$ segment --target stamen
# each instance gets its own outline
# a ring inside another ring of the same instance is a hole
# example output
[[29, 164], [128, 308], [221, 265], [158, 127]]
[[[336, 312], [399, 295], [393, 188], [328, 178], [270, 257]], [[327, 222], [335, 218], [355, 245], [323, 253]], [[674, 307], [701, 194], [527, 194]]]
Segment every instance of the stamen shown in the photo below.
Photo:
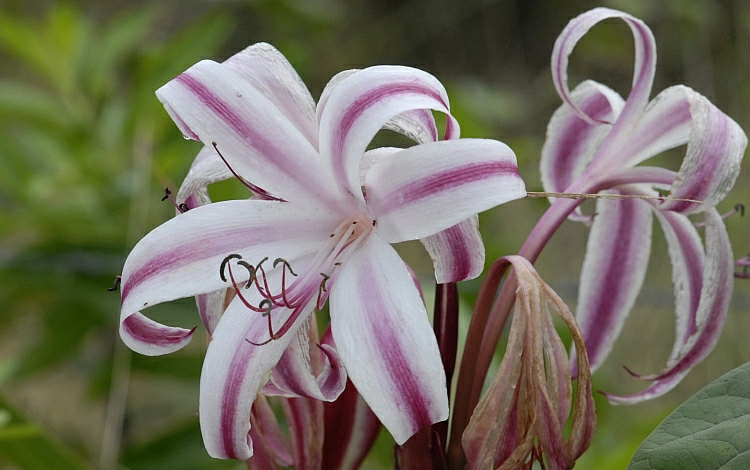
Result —
[[323, 292], [327, 293], [328, 291], [326, 286], [326, 282], [330, 279], [330, 276], [324, 273], [319, 273], [323, 278], [319, 287], [316, 302], [316, 310], [320, 311], [324, 308], [325, 300], [328, 298], [323, 299], [323, 305], [321, 305], [321, 300], [323, 297]]
[[243, 260], [242, 261], [238, 261], [237, 264], [242, 266], [246, 268], [248, 270], [249, 274], [249, 279], [246, 284], [244, 288], [249, 289], [252, 285], [256, 277], [256, 269], [251, 265]]
[[[741, 217], [744, 216], [745, 211], [745, 207], [743, 203], [738, 203], [732, 209], [721, 216], [722, 219], [726, 219], [731, 216], [739, 212]], [[693, 224], [696, 227], [704, 227], [706, 222], [698, 222]]]
[[734, 277], [740, 279], [750, 279], [750, 253], [745, 257], [740, 259], [735, 262], [735, 266], [742, 267], [742, 271], [735, 271]]
[[107, 290], [111, 292], [118, 291], [121, 283], [122, 278], [119, 275], [115, 277], [115, 278], [113, 286], [107, 289]]
[[212, 142], [212, 145], [222, 160], [233, 175], [245, 186], [250, 190], [259, 198], [265, 200], [272, 200], [282, 202], [287, 202], [280, 198], [275, 197], [261, 188], [250, 183], [236, 173], [226, 160], [218, 149], [216, 142]]
[[286, 260], [282, 258], [278, 258], [273, 262], [273, 267], [276, 268], [279, 263], [283, 263], [285, 265], [284, 268], [289, 270], [289, 271], [293, 276], [297, 277], [297, 274], [293, 272], [292, 268], [289, 262]]

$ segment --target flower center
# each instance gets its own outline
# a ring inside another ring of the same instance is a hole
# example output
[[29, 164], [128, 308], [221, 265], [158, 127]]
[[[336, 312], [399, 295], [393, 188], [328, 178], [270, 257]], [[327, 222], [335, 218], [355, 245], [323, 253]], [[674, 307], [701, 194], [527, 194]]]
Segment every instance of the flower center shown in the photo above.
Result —
[[[329, 295], [331, 287], [339, 274], [341, 267], [362, 242], [372, 231], [375, 222], [369, 223], [361, 218], [351, 218], [342, 222], [330, 236], [328, 240], [308, 263], [299, 275], [295, 273], [289, 261], [278, 257], [273, 263], [273, 269], [281, 269], [280, 280], [271, 281], [263, 265], [269, 258], [264, 258], [255, 265], [248, 263], [238, 254], [230, 254], [223, 261], [220, 268], [221, 280], [228, 281], [224, 272], [228, 272], [231, 283], [242, 303], [250, 310], [267, 317], [269, 332], [269, 339], [261, 343], [251, 343], [259, 346], [282, 337], [291, 327], [297, 318], [306, 311], [309, 304], [315, 298], [315, 309], [322, 309]], [[282, 309], [289, 309], [291, 313], [278, 330], [273, 332], [272, 315]], [[233, 260], [236, 266], [241, 266], [249, 271], [249, 279], [244, 283], [237, 283], [232, 267]], [[243, 293], [243, 289], [255, 289], [263, 299], [256, 305], [252, 304]], [[288, 285], [288, 279], [287, 272], [295, 279]]]

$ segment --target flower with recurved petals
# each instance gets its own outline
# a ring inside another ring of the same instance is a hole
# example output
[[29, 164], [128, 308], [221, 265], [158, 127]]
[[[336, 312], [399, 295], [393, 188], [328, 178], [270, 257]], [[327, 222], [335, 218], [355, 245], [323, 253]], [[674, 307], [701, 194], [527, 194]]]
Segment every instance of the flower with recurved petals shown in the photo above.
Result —
[[[612, 402], [631, 403], [659, 396], [672, 388], [712, 350], [719, 337], [731, 298], [733, 269], [731, 246], [723, 223], [714, 206], [728, 194], [738, 174], [748, 139], [740, 127], [701, 95], [684, 86], [671, 86], [649, 101], [656, 62], [656, 49], [652, 32], [641, 20], [618, 11], [598, 7], [572, 20], [557, 39], [552, 55], [552, 72], [555, 85], [564, 103], [550, 119], [540, 167], [546, 192], [593, 193], [604, 191], [636, 199], [599, 200], [593, 220], [581, 277], [577, 315], [593, 370], [603, 362], [634, 304], [644, 280], [650, 252], [652, 217], [656, 217], [667, 239], [672, 266], [677, 318], [676, 338], [668, 363], [660, 373], [640, 377], [652, 382], [648, 388], [629, 397], [608, 395]], [[567, 83], [568, 57], [580, 38], [594, 25], [607, 18], [623, 18], [633, 33], [636, 48], [633, 84], [627, 100], [600, 83], [585, 80], [571, 92]], [[664, 151], [686, 144], [688, 149], [678, 172], [662, 168], [637, 165]], [[572, 219], [591, 222], [576, 206], [581, 202], [557, 199], [544, 217], [557, 223], [569, 213]], [[686, 215], [705, 212], [705, 243]], [[661, 203], [655, 190], [669, 190], [669, 198]], [[546, 240], [541, 231], [530, 236]]]
[[[159, 325], [139, 312], [146, 307], [181, 297], [209, 295], [231, 287], [238, 293], [220, 317], [208, 315], [203, 319], [213, 330], [201, 376], [200, 419], [205, 446], [214, 457], [246, 459], [252, 455], [249, 415], [257, 392], [298, 393], [331, 401], [343, 388], [339, 358], [354, 385], [399, 444], [420, 428], [448, 418], [448, 402], [439, 351], [422, 302], [407, 268], [390, 243], [421, 238], [430, 248], [440, 275], [450, 280], [476, 274], [475, 264], [484, 254], [448, 251], [452, 240], [467, 240], [463, 235], [476, 230], [474, 214], [525, 195], [513, 152], [503, 144], [492, 140], [458, 139], [458, 125], [450, 114], [444, 87], [431, 75], [408, 67], [380, 66], [346, 74], [329, 83], [317, 107], [289, 63], [275, 49], [263, 44], [254, 46], [221, 63], [202, 60], [156, 92], [184, 136], [201, 141], [256, 193], [252, 199], [197, 205], [154, 230], [138, 243], [126, 261], [122, 278], [121, 337], [133, 350], [152, 355], [174, 351], [188, 342], [193, 331]], [[314, 310], [330, 296], [331, 329], [337, 350], [327, 350], [329, 372], [316, 377], [304, 371], [305, 359], [293, 345], [299, 329]], [[373, 136], [385, 125], [424, 136], [427, 142], [401, 151], [365, 152]], [[446, 140], [438, 142], [430, 108], [447, 114]]]
[[[591, 385], [591, 377], [583, 338], [570, 310], [559, 297], [541, 278], [528, 260], [519, 256], [509, 256], [496, 261], [513, 267], [518, 286], [512, 322], [505, 354], [493, 381], [475, 409], [461, 439], [470, 469], [489, 469], [511, 470], [532, 467], [536, 460], [551, 470], [566, 470], [572, 468], [576, 460], [590, 445], [596, 424], [596, 417]], [[551, 312], [559, 313], [571, 332], [577, 356], [579, 374], [570, 435], [566, 439], [562, 431], [570, 414], [572, 397], [571, 375], [567, 352], [555, 329]]]

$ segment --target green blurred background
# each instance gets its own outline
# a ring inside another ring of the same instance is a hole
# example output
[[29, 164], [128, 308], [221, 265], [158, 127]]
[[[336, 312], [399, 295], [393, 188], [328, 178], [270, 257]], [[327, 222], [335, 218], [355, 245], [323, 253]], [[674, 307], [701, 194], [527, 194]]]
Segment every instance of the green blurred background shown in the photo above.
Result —
[[[134, 242], [175, 213], [161, 198], [165, 187], [177, 188], [201, 144], [184, 140], [155, 97], [154, 90], [202, 58], [221, 60], [255, 42], [268, 41], [290, 58], [316, 99], [331, 76], [341, 70], [379, 64], [407, 64], [431, 72], [446, 85], [464, 137], [489, 137], [507, 142], [516, 152], [529, 190], [540, 190], [538, 163], [547, 121], [560, 102], [552, 84], [548, 65], [554, 40], [571, 17], [598, 5], [620, 8], [645, 20], [656, 35], [659, 57], [654, 93], [681, 82], [705, 95], [744, 127], [750, 130], [750, 2], [735, 0], [461, 0], [312, 0], [78, 1], [3, 0], [0, 4], [0, 469], [82, 469], [86, 468], [175, 469], [245, 468], [241, 464], [210, 459], [203, 448], [197, 422], [198, 377], [206, 345], [201, 332], [187, 349], [165, 357], [147, 358], [127, 352], [118, 339], [119, 294], [107, 292]], [[750, 280], [738, 280], [725, 331], [715, 352], [666, 397], [638, 406], [614, 407], [597, 398], [600, 424], [593, 445], [576, 468], [624, 468], [638, 445], [671, 409], [714, 379], [750, 359]], [[644, 386], [623, 371], [622, 364], [644, 373], [660, 369], [673, 341], [673, 312], [669, 263], [664, 242], [656, 228], [649, 278], [612, 356], [595, 375], [595, 389], [629, 393]], [[613, 21], [594, 28], [572, 55], [571, 80], [596, 79], [627, 95], [632, 74], [633, 48], [629, 29], [621, 22]], [[574, 307], [587, 230], [579, 224], [566, 223], [540, 258], [538, 272]], [[522, 199], [482, 214], [482, 224], [489, 260], [516, 252], [548, 202]], [[172, 324], [191, 326], [198, 322], [193, 301], [187, 300], [165, 305], [156, 315]], [[726, 221], [737, 259], [750, 252], [750, 219], [733, 216]], [[398, 249], [430, 287], [430, 260], [418, 244], [406, 243]], [[750, 171], [746, 164], [734, 190], [718, 209], [724, 212], [740, 201], [750, 204]], [[392, 468], [389, 436], [383, 434], [366, 468]], [[229, 181], [211, 189], [214, 199], [245, 197], [242, 186]], [[463, 283], [466, 321], [479, 282]], [[658, 158], [665, 165], [677, 169], [683, 149]], [[379, 143], [395, 138], [384, 131]]]

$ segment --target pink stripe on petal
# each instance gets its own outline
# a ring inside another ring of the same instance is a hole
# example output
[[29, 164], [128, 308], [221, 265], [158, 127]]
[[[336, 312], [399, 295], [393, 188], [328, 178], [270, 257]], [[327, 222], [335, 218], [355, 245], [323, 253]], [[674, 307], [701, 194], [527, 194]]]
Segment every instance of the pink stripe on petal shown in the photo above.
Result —
[[525, 196], [525, 187], [518, 173], [515, 156], [507, 146], [496, 141], [477, 139], [462, 139], [424, 144], [404, 150], [391, 158], [384, 159], [372, 166], [366, 177], [367, 206], [372, 218], [376, 220], [376, 229], [383, 238], [392, 243], [429, 236], [446, 229], [480, 212], [505, 202]]
[[733, 255], [727, 232], [721, 217], [715, 209], [711, 209], [706, 212], [706, 261], [703, 273], [703, 283], [700, 302], [697, 314], [698, 329], [683, 345], [676, 357], [670, 358], [666, 367], [657, 374], [640, 377], [653, 382], [646, 390], [629, 396], [606, 395], [610, 401], [617, 404], [631, 404], [661, 396], [676, 386], [688, 372], [711, 352], [718, 341], [725, 321], [731, 299], [733, 286]]
[[360, 203], [364, 202], [359, 185], [358, 172], [361, 158], [374, 135], [393, 118], [415, 110], [433, 109], [449, 114], [447, 95], [440, 82], [427, 73], [406, 67], [392, 66], [377, 66], [353, 73], [335, 85], [328, 95], [323, 112], [319, 112], [320, 130], [320, 147], [322, 162], [343, 195]]
[[598, 200], [597, 211], [589, 237], [581, 277], [576, 316], [586, 344], [592, 371], [600, 365], [608, 354], [636, 300], [644, 279], [649, 257], [651, 238], [651, 207], [646, 201], [631, 200]]
[[430, 327], [425, 308], [403, 263], [394, 250], [376, 235], [372, 234], [363, 243], [343, 267], [330, 298], [332, 332], [338, 349], [352, 381], [383, 424], [391, 433], [398, 444], [402, 444], [420, 428], [448, 418], [448, 406], [444, 373], [437, 343]]
[[485, 251], [481, 236], [478, 230], [478, 218], [474, 216], [434, 235], [420, 239], [434, 263], [436, 282], [441, 284], [477, 278], [484, 268]]
[[141, 354], [152, 356], [170, 353], [180, 349], [190, 342], [195, 328], [189, 330], [184, 328], [168, 327], [153, 321], [137, 312], [123, 319], [120, 325], [120, 335], [124, 342], [133, 350]]

